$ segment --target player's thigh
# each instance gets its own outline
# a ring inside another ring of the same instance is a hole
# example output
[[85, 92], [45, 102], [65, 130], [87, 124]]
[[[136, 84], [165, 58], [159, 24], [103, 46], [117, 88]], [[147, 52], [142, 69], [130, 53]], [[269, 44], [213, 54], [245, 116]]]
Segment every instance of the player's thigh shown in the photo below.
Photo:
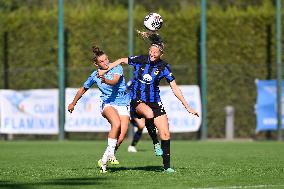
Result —
[[102, 115], [106, 118], [113, 128], [114, 127], [119, 128], [121, 124], [120, 122], [120, 118], [118, 112], [114, 107], [110, 106], [106, 106], [106, 108], [105, 106], [102, 112]]
[[162, 140], [166, 140], [170, 139], [170, 134], [169, 129], [168, 118], [166, 114], [159, 116], [154, 118], [154, 121], [155, 125], [157, 128], [159, 132], [160, 137]]
[[144, 103], [140, 103], [136, 106], [136, 110], [137, 114], [138, 114], [143, 117], [146, 118], [153, 118], [154, 116], [152, 109], [147, 105]]

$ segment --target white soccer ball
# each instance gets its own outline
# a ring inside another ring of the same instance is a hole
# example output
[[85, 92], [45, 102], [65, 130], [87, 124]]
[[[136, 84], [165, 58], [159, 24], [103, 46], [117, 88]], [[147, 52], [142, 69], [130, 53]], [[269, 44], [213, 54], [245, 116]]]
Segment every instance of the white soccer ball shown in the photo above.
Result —
[[156, 31], [160, 29], [162, 27], [163, 21], [162, 17], [157, 13], [151, 13], [147, 15], [146, 15], [144, 19], [144, 25], [148, 30], [152, 31]]

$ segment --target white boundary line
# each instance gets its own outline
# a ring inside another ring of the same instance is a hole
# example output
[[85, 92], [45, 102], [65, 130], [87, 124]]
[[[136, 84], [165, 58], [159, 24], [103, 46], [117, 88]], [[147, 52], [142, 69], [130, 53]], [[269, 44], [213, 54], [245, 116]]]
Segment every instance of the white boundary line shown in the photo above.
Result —
[[211, 187], [199, 188], [201, 187], [195, 188], [188, 188], [191, 189], [241, 189], [256, 188], [264, 188], [279, 187], [284, 187], [284, 185], [252, 185], [250, 186], [232, 186], [216, 187]]

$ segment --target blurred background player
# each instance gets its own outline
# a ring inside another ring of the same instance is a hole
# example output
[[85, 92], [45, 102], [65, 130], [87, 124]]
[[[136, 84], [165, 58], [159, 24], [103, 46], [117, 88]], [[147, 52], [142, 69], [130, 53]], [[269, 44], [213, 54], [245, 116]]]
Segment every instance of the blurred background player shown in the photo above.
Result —
[[[93, 86], [95, 83], [101, 92], [101, 111], [102, 115], [106, 118], [111, 125], [111, 128], [108, 135], [108, 145], [102, 157], [98, 162], [98, 164], [102, 173], [106, 173], [106, 164], [108, 160], [113, 164], [119, 164], [115, 156], [115, 149], [119, 147], [125, 137], [128, 128], [129, 120], [129, 95], [126, 91], [125, 80], [123, 74], [123, 70], [120, 65], [113, 68], [104, 76], [99, 78], [97, 75], [98, 71], [94, 71], [85, 82], [83, 86], [79, 89], [73, 100], [68, 107], [68, 111], [72, 113], [77, 102], [87, 90]], [[107, 55], [98, 47], [94, 44], [93, 49], [94, 56], [93, 59], [94, 63], [99, 69], [104, 70], [108, 70], [110, 62]]]

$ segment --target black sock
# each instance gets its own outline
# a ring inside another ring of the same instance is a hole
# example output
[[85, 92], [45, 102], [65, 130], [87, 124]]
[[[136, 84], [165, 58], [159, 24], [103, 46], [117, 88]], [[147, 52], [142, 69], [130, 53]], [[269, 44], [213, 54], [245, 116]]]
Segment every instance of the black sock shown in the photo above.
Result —
[[142, 131], [144, 130], [140, 131], [142, 130], [137, 130], [133, 138], [133, 140], [131, 144], [131, 146], [136, 146], [136, 145], [140, 139], [142, 135]]
[[145, 121], [145, 125], [148, 131], [148, 133], [150, 136], [153, 142], [153, 144], [155, 144], [159, 143], [157, 136], [156, 129], [154, 123], [154, 118], [146, 118]]
[[170, 168], [170, 139], [168, 140], [161, 140], [161, 147], [163, 151], [163, 162], [164, 168], [165, 170], [169, 168]]

